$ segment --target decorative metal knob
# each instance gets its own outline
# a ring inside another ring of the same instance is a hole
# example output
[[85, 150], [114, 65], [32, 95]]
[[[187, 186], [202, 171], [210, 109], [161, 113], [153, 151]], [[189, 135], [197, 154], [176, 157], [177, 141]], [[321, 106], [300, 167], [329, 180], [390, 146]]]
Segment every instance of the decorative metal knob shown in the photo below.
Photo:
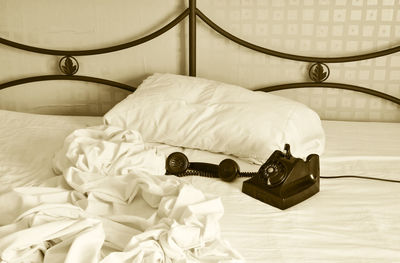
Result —
[[317, 62], [313, 64], [312, 64], [309, 70], [309, 75], [310, 79], [314, 81], [319, 83], [324, 81], [329, 77], [330, 73], [329, 67], [325, 64], [323, 63]]
[[59, 68], [62, 73], [72, 76], [73, 75], [79, 70], [79, 64], [77, 60], [74, 57], [70, 56], [65, 56], [61, 58], [59, 62]]

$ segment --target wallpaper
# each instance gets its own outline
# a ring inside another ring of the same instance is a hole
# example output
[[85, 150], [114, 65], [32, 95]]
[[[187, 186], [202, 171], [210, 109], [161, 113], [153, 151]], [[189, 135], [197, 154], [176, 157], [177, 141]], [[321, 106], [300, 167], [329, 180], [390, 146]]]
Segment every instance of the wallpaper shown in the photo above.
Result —
[[[221, 27], [236, 36], [263, 47], [287, 53], [307, 56], [328, 57], [357, 55], [400, 45], [400, 0], [218, 0], [197, 0], [198, 8]], [[92, 49], [126, 42], [145, 35], [168, 23], [187, 6], [187, 0], [157, 0], [139, 1], [119, 0], [55, 1], [1, 0], [0, 5], [0, 36], [17, 42], [55, 49]], [[254, 89], [279, 84], [309, 81], [308, 74], [311, 63], [292, 61], [261, 54], [238, 45], [213, 32], [206, 24], [198, 19], [197, 46], [197, 75]], [[159, 38], [131, 49], [103, 55], [78, 57], [80, 65], [79, 74], [106, 78], [136, 86], [147, 76], [155, 72], [166, 72], [187, 74], [187, 20]], [[0, 91], [0, 108], [41, 113], [86, 114], [101, 115], [129, 93], [112, 88], [82, 83], [66, 83], [42, 82], [29, 85], [24, 85]], [[307, 88], [273, 92], [307, 104], [324, 119], [383, 121], [400, 121], [400, 108], [393, 103], [357, 92], [335, 89]], [[338, 82], [356, 85], [381, 91], [400, 98], [400, 53], [384, 57], [348, 63], [328, 63], [330, 70], [329, 82]], [[34, 54], [0, 46], [0, 82], [41, 74], [59, 74], [57, 67], [59, 57]]]
[[[337, 0], [333, 1], [299, 0], [276, 1], [248, 0], [229, 0], [223, 1], [201, 0], [199, 4], [199, 9], [228, 32], [257, 45], [278, 51], [305, 56], [331, 57], [357, 55], [400, 45], [400, 1], [389, 0]], [[200, 36], [199, 75], [234, 83], [253, 89], [272, 85], [296, 82], [310, 81], [308, 77], [309, 63], [290, 61], [261, 54], [240, 46], [223, 38], [203, 24]], [[400, 108], [392, 103], [368, 95], [346, 90], [312, 88], [281, 91], [275, 93], [298, 100], [308, 105], [319, 113], [322, 118], [327, 119], [400, 121]], [[349, 63], [328, 64], [330, 71], [329, 82], [339, 82], [361, 86], [382, 91], [396, 97], [400, 97], [400, 53], [391, 56]], [[209, 64], [225, 70], [209, 70]]]

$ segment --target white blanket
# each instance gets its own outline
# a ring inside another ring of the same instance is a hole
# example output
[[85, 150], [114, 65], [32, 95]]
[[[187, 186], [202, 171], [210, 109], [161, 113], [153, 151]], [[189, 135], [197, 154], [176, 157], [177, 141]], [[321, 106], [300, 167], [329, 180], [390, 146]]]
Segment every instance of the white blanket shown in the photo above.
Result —
[[64, 146], [54, 157], [54, 171], [61, 175], [50, 179], [40, 187], [24, 187], [16, 188], [0, 196], [0, 225], [0, 254], [2, 262], [83, 262], [242, 262], [241, 256], [220, 238], [219, 220], [223, 214], [221, 199], [207, 195], [176, 178], [164, 175], [165, 156], [146, 146], [137, 132], [106, 126], [98, 126], [75, 131], [66, 138]]

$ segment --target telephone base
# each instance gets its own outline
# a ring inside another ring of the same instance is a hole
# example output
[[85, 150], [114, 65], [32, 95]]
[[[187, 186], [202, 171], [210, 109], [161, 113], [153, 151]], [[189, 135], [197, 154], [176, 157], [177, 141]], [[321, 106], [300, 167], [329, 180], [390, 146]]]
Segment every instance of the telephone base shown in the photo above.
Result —
[[299, 203], [309, 198], [315, 194], [319, 192], [319, 180], [315, 181], [315, 183], [309, 185], [308, 187], [299, 189], [299, 191], [291, 194], [290, 196], [282, 196], [278, 194], [274, 193], [274, 191], [266, 191], [266, 189], [261, 187], [256, 184], [250, 179], [244, 182], [243, 181], [242, 192], [252, 197], [270, 205], [278, 208], [282, 210], [286, 209]]

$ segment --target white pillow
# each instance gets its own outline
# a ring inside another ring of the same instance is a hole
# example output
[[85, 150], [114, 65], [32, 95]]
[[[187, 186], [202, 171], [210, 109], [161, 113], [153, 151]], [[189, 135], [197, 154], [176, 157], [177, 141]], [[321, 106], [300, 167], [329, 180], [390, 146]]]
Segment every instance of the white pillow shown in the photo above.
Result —
[[259, 164], [265, 162], [275, 149], [283, 150], [285, 144], [290, 143], [292, 153], [295, 157], [306, 158], [310, 153], [322, 154], [324, 147], [325, 137], [319, 116], [305, 105], [282, 97], [263, 92], [257, 92], [236, 86], [200, 78], [169, 74], [161, 74], [157, 73], [144, 80], [137, 90], [110, 110], [104, 117], [105, 124], [136, 130], [141, 133], [145, 141], [163, 143], [171, 145], [205, 150], [233, 155]]

